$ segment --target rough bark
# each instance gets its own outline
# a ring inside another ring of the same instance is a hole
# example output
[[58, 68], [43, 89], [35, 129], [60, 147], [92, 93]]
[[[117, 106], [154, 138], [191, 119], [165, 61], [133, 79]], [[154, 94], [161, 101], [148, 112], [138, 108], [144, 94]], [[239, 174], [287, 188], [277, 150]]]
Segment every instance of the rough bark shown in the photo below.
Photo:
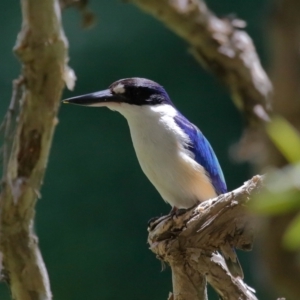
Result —
[[162, 260], [171, 266], [173, 282], [173, 300], [201, 300], [206, 299], [205, 280], [225, 299], [234, 300], [238, 299], [253, 300], [258, 299], [253, 295], [253, 290], [246, 285], [241, 278], [232, 276], [228, 270], [222, 256], [216, 252], [225, 246], [234, 247], [243, 250], [251, 250], [255, 229], [254, 217], [250, 215], [245, 206], [262, 188], [262, 176], [255, 176], [241, 187], [233, 191], [202, 203], [182, 215], [170, 217], [163, 217], [150, 224], [148, 242], [152, 251]]
[[35, 207], [44, 175], [55, 125], [57, 124], [57, 114], [60, 100], [65, 80], [70, 87], [75, 79], [67, 65], [67, 42], [62, 28], [59, 4], [56, 0], [21, 0], [23, 23], [14, 50], [22, 64], [22, 74], [19, 80], [14, 81], [14, 90], [10, 108], [6, 115], [5, 122], [4, 170], [0, 200], [0, 228], [1, 232], [0, 248], [5, 277], [10, 286], [13, 299], [22, 300], [47, 300], [52, 298], [48, 276], [38, 245], [38, 240], [33, 231]]

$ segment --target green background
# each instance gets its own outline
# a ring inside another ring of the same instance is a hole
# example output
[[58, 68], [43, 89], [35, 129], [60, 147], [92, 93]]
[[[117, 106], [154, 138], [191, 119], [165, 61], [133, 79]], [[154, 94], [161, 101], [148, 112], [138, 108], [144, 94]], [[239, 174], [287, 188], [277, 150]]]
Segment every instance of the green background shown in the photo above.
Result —
[[[42, 191], [42, 198], [37, 204], [36, 229], [44, 259], [48, 269], [54, 298], [61, 300], [101, 299], [105, 300], [124, 299], [166, 299], [171, 287], [171, 274], [168, 268], [162, 272], [160, 263], [148, 249], [146, 242], [147, 236], [147, 221], [152, 217], [169, 212], [170, 207], [162, 201], [159, 195], [141, 171], [134, 153], [126, 121], [122, 116], [105, 109], [87, 108], [65, 105], [61, 109], [57, 128]], [[83, 30], [80, 26], [80, 14], [72, 8], [63, 13], [63, 21], [70, 48], [70, 65], [75, 71], [78, 78], [74, 92], [65, 91], [64, 98], [103, 89], [116, 80], [127, 77], [145, 77], [156, 81], [164, 86], [180, 111], [199, 127], [210, 141], [221, 163], [229, 190], [238, 187], [252, 175], [248, 165], [236, 163], [229, 153], [230, 147], [239, 140], [243, 129], [243, 121], [232, 103], [227, 89], [198, 65], [189, 53], [187, 44], [157, 21], [134, 6], [117, 1], [92, 1], [90, 6], [98, 19], [96, 26], [91, 30]], [[21, 25], [21, 13], [18, 1], [1, 1], [0, 20], [1, 50], [0, 95], [0, 107], [1, 117], [5, 114], [11, 95], [11, 82], [20, 72], [20, 65], [11, 50]], [[264, 58], [264, 34], [262, 29], [266, 27], [264, 20], [268, 10], [263, 1], [258, 0], [236, 1], [222, 1], [212, 0], [207, 3], [220, 17], [233, 13], [248, 22], [247, 30], [254, 40], [260, 56]], [[246, 275], [246, 282], [257, 289], [259, 298], [270, 299], [262, 288], [266, 276], [263, 265], [255, 253], [238, 253]], [[9, 300], [8, 289], [3, 283], [0, 287], [0, 300]], [[217, 299], [216, 293], [210, 291], [212, 299]]]

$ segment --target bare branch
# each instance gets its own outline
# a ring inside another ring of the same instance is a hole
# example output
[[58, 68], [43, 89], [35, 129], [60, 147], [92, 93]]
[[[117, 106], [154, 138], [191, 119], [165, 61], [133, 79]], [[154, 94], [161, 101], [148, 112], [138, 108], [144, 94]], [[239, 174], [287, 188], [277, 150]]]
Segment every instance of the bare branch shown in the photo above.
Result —
[[228, 270], [224, 261], [223, 257], [216, 252], [225, 245], [244, 250], [251, 250], [255, 228], [253, 218], [245, 207], [245, 205], [255, 194], [259, 193], [262, 187], [262, 176], [255, 176], [241, 187], [231, 192], [201, 203], [195, 208], [190, 210], [183, 215], [169, 218], [163, 217], [152, 223], [149, 232], [148, 241], [150, 245], [150, 249], [161, 259], [166, 262], [171, 266], [172, 272], [174, 296], [175, 300], [185, 300], [183, 299], [195, 300], [206, 299], [203, 289], [195, 284], [196, 282], [205, 283], [205, 278], [219, 294], [225, 299], [243, 299], [252, 300], [256, 299], [249, 287], [239, 278], [233, 277]]
[[272, 89], [271, 83], [261, 65], [253, 44], [251, 39], [247, 33], [240, 28], [241, 20], [234, 20], [217, 18], [207, 7], [204, 1], [200, 0], [128, 0], [147, 12], [153, 15], [189, 43], [192, 48], [192, 52], [200, 63], [227, 84], [231, 91], [233, 99], [236, 105], [244, 114], [246, 119], [251, 127], [260, 127], [269, 119], [268, 115], [271, 109], [270, 101]]
[[[52, 298], [48, 276], [43, 260], [38, 247], [38, 241], [33, 232], [33, 226], [35, 212], [34, 208], [42, 182], [47, 162], [54, 129], [57, 122], [56, 116], [59, 108], [59, 101], [65, 81], [71, 86], [73, 81], [72, 73], [66, 64], [67, 60], [67, 42], [61, 24], [59, 4], [57, 0], [21, 0], [22, 8], [23, 23], [14, 50], [23, 64], [21, 81], [15, 82], [11, 106], [19, 105], [19, 114], [8, 112], [5, 125], [7, 134], [12, 141], [11, 146], [7, 144], [4, 148], [5, 161], [2, 188], [0, 199], [0, 227], [1, 233], [0, 248], [4, 270], [11, 288], [12, 297], [19, 300], [40, 299], [47, 300]], [[13, 119], [14, 123], [7, 122], [8, 118]], [[12, 132], [14, 136], [9, 136]]]

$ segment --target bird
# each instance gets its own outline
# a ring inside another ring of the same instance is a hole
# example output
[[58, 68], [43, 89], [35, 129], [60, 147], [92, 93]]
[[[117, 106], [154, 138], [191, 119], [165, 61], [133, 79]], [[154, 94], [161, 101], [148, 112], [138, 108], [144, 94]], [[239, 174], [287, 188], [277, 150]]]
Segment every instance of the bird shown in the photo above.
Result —
[[[66, 99], [62, 102], [92, 107], [106, 107], [121, 114], [127, 119], [134, 148], [141, 168], [145, 174], [164, 200], [172, 206], [172, 212], [182, 209], [188, 209], [199, 203], [228, 192], [223, 173], [217, 158], [209, 142], [200, 130], [185, 117], [175, 106], [163, 86], [149, 79], [135, 77], [117, 80], [104, 90]], [[234, 249], [230, 249], [224, 257], [231, 274], [243, 278], [243, 272]]]

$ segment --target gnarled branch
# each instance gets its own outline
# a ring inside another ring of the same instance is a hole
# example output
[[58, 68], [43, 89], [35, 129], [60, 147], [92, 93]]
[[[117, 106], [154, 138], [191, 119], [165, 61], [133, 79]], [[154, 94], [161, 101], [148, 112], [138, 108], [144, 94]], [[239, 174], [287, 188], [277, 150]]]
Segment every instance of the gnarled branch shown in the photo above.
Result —
[[222, 256], [216, 252], [223, 247], [231, 246], [243, 250], [251, 250], [255, 228], [253, 217], [245, 207], [247, 203], [255, 194], [259, 193], [262, 187], [263, 177], [257, 175], [247, 182], [241, 187], [233, 191], [202, 203], [182, 215], [169, 218], [163, 217], [152, 223], [149, 231], [148, 242], [152, 251], [162, 260], [166, 262], [171, 266], [173, 282], [173, 296], [175, 300], [201, 300], [206, 299], [205, 283], [206, 279], [216, 291], [225, 299], [238, 299], [253, 300], [257, 299], [250, 288], [239, 278], [233, 277], [228, 270]]

